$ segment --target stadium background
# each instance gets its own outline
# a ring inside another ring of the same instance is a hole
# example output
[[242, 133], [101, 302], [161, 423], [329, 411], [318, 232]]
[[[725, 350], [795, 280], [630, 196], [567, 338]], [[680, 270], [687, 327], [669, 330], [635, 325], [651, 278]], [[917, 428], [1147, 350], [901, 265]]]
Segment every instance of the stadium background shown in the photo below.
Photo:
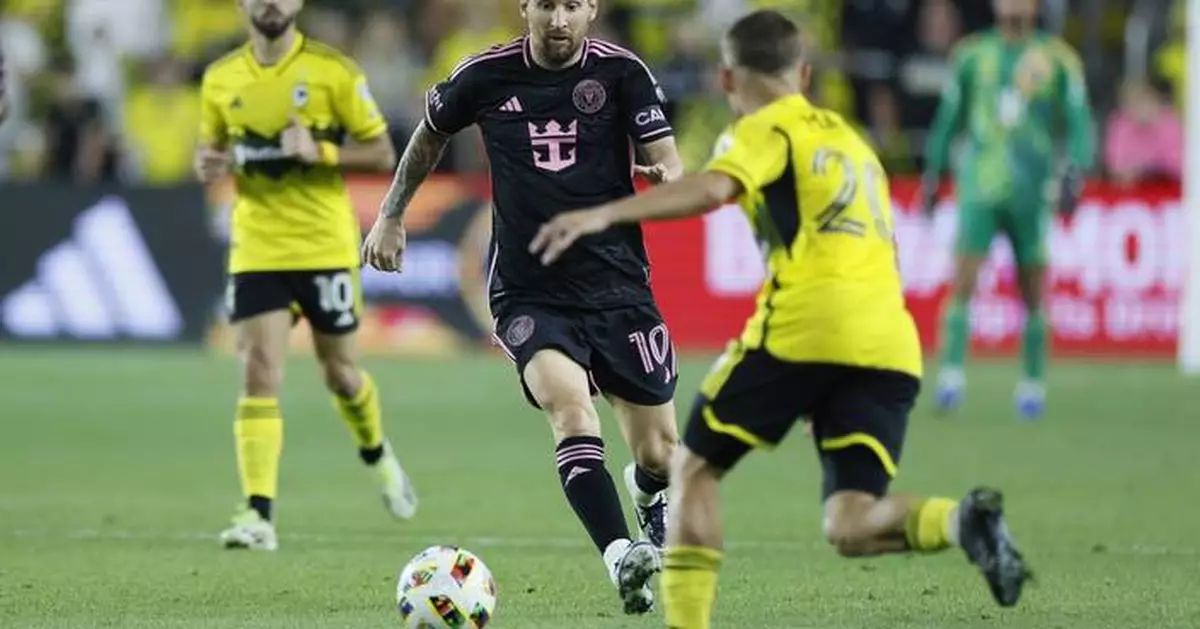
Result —
[[[0, 336], [76, 340], [198, 341], [228, 346], [220, 310], [220, 253], [227, 223], [229, 188], [197, 189], [189, 169], [198, 118], [197, 79], [204, 65], [244, 37], [244, 23], [233, 0], [6, 0], [0, 28], [15, 104], [13, 119], [0, 129], [0, 176], [5, 207], [0, 243], [10, 261], [0, 273]], [[1053, 296], [1049, 305], [1056, 353], [1171, 355], [1178, 330], [1178, 299], [1186, 265], [1178, 184], [1184, 135], [1177, 131], [1184, 92], [1183, 1], [1161, 0], [1073, 2], [1045, 0], [1043, 25], [1066, 36], [1084, 58], [1104, 151], [1079, 216], [1053, 230]], [[775, 4], [802, 17], [819, 54], [813, 98], [856, 122], [883, 154], [901, 212], [902, 259], [909, 297], [928, 346], [936, 346], [936, 311], [951, 272], [952, 196], [932, 224], [913, 214], [912, 180], [947, 67], [947, 53], [959, 38], [990, 25], [990, 2], [938, 0], [677, 0], [631, 1], [606, 1], [597, 33], [637, 49], [655, 70], [669, 97], [682, 152], [689, 167], [702, 165], [729, 115], [712, 82], [713, 34], [745, 7]], [[460, 136], [411, 213], [414, 236], [403, 277], [367, 272], [365, 344], [371, 351], [442, 352], [487, 347], [489, 317], [482, 299], [480, 253], [487, 237], [487, 183], [479, 139], [472, 131]], [[514, 1], [312, 1], [302, 18], [306, 31], [354, 55], [365, 70], [400, 148], [422, 111], [422, 91], [467, 54], [520, 32]], [[761, 274], [760, 256], [736, 210], [730, 207], [702, 220], [649, 228], [655, 286], [681, 349], [712, 350], [722, 345], [748, 311]], [[148, 248], [148, 257], [109, 253], [111, 260], [163, 278], [165, 292], [152, 299], [140, 288], [139, 316], [131, 319], [114, 303], [135, 301], [118, 281], [144, 286], [153, 278], [106, 278], [79, 247], [103, 237], [83, 218], [103, 199], [124, 205]], [[1012, 351], [1021, 323], [1007, 247], [998, 242], [974, 308], [973, 340], [979, 350]], [[363, 226], [368, 226], [387, 183], [384, 178], [352, 177], [352, 191]], [[75, 262], [90, 267], [90, 276], [62, 270]]]
[[[526, 406], [506, 359], [488, 350], [479, 253], [487, 233], [487, 185], [476, 135], [464, 133], [409, 215], [411, 238], [402, 277], [367, 273], [366, 365], [380, 384], [389, 435], [422, 494], [421, 514], [398, 527], [380, 509], [310, 357], [289, 361], [283, 403], [287, 429], [278, 508], [282, 551], [271, 557], [220, 553], [214, 539], [238, 493], [230, 428], [239, 378], [221, 313], [228, 187], [200, 188], [190, 176], [199, 67], [245, 36], [234, 0], [0, 0], [0, 37], [18, 110], [0, 129], [0, 627], [18, 629], [289, 629], [396, 626], [393, 585], [403, 561], [430, 544], [458, 543], [481, 554], [500, 582], [500, 603], [493, 629], [620, 629], [662, 626], [661, 617], [625, 619], [577, 522], [563, 501], [544, 422]], [[1019, 371], [1008, 356], [971, 361], [969, 399], [955, 419], [937, 418], [923, 399], [913, 415], [896, 488], [958, 497], [977, 481], [1005, 489], [1011, 524], [1040, 576], [1017, 610], [999, 610], [957, 552], [936, 559], [844, 561], [820, 538], [819, 465], [800, 433], [770, 455], [750, 457], [725, 484], [727, 554], [713, 626], [740, 629], [1044, 629], [1200, 628], [1200, 552], [1196, 540], [1196, 385], [1169, 361], [1178, 341], [1180, 293], [1189, 263], [1178, 179], [1185, 56], [1180, 1], [1044, 1], [1046, 27], [1063, 32], [1084, 57], [1105, 154], [1074, 220], [1056, 225], [1052, 244], [1054, 353], [1047, 379], [1050, 406], [1043, 422], [1017, 422], [1010, 397]], [[701, 163], [728, 114], [711, 84], [712, 34], [746, 6], [776, 4], [801, 13], [821, 51], [814, 98], [854, 119], [880, 147], [893, 176], [907, 292], [930, 349], [935, 347], [937, 301], [949, 277], [953, 196], [930, 225], [910, 203], [923, 136], [953, 42], [989, 23], [986, 0], [820, 0], [784, 2], [721, 0], [603, 0], [603, 34], [643, 52], [672, 99], [671, 113], [689, 166]], [[420, 112], [421, 90], [465, 54], [516, 32], [516, 0], [395, 1], [308, 0], [307, 31], [353, 54], [366, 70], [400, 146]], [[739, 328], [762, 271], [760, 257], [736, 211], [728, 208], [699, 220], [649, 228], [655, 287], [680, 350], [680, 413], [719, 345]], [[1009, 354], [1020, 326], [1007, 250], [999, 245], [982, 281], [972, 321], [977, 349]], [[365, 224], [376, 212], [386, 179], [351, 178], [357, 211]], [[613, 471], [630, 460], [603, 408]], [[295, 347], [308, 350], [300, 327]]]

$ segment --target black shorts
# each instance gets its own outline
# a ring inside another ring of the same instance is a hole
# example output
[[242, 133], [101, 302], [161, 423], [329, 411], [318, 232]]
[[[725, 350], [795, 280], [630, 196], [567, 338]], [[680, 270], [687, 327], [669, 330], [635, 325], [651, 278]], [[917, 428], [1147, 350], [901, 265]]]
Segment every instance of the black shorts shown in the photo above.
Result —
[[289, 309], [296, 317], [303, 316], [315, 331], [329, 335], [338, 335], [352, 333], [358, 328], [362, 307], [361, 288], [358, 269], [341, 268], [322, 270], [246, 272], [231, 274], [227, 286], [226, 303], [231, 323], [265, 313]]
[[646, 305], [596, 311], [576, 310], [529, 304], [507, 304], [496, 309], [495, 341], [515, 364], [527, 399], [533, 406], [541, 408], [522, 378], [524, 367], [539, 350], [557, 349], [588, 371], [591, 394], [605, 393], [635, 404], [651, 406], [668, 403], [673, 399], [677, 380], [677, 358], [669, 333], [661, 315], [653, 305]]
[[909, 374], [893, 371], [833, 364], [785, 362], [760, 349], [746, 350], [736, 347], [717, 364], [704, 383], [685, 429], [684, 445], [711, 464], [728, 471], [753, 447], [769, 448], [781, 442], [795, 423], [803, 418], [812, 421], [814, 439], [824, 472], [822, 499], [838, 491], [853, 490], [879, 495], [886, 493], [900, 459], [909, 414], [919, 394], [920, 380]]

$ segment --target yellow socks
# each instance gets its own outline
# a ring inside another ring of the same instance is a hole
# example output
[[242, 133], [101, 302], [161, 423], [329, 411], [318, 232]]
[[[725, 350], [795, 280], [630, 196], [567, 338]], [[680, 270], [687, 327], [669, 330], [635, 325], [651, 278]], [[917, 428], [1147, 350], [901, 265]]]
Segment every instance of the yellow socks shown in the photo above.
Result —
[[255, 510], [266, 519], [270, 520], [270, 505], [277, 493], [279, 463], [282, 448], [283, 426], [279, 404], [277, 398], [243, 397], [238, 400], [234, 430], [238, 468], [243, 494]]
[[905, 535], [911, 550], [923, 552], [930, 552], [943, 550], [957, 543], [957, 501], [944, 498], [928, 498], [914, 506], [907, 519]]
[[381, 405], [374, 381], [367, 372], [361, 371], [362, 384], [357, 393], [351, 398], [334, 397], [334, 405], [339, 415], [349, 428], [364, 460], [369, 464], [373, 464], [382, 453], [383, 434]]
[[667, 624], [670, 629], [709, 629], [711, 609], [715, 599], [717, 574], [722, 558], [722, 551], [698, 546], [674, 546], [667, 549], [665, 557], [661, 588], [664, 601]]

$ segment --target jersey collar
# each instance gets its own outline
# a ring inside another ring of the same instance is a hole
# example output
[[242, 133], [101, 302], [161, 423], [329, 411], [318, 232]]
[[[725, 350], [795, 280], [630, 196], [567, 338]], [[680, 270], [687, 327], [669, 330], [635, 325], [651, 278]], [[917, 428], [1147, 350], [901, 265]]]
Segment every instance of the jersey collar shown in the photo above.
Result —
[[285, 55], [276, 63], [270, 66], [263, 66], [254, 55], [253, 48], [249, 43], [246, 47], [246, 53], [250, 66], [256, 74], [262, 74], [266, 73], [277, 74], [287, 67], [299, 54], [303, 48], [306, 38], [301, 32], [297, 31], [291, 46]]

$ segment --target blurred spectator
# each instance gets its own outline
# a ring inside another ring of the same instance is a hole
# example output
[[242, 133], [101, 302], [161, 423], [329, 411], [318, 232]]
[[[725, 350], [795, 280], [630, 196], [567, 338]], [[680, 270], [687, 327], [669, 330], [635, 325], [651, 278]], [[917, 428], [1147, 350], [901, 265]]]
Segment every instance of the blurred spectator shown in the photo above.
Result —
[[657, 76], [668, 100], [666, 111], [675, 128], [677, 143], [685, 168], [696, 171], [708, 161], [717, 137], [733, 117], [724, 95], [717, 84], [715, 41], [710, 30], [698, 18], [678, 22], [671, 34], [671, 55]]
[[1161, 79], [1169, 83], [1174, 96], [1175, 104], [1179, 111], [1186, 111], [1187, 73], [1187, 46], [1186, 39], [1185, 6], [1183, 0], [1176, 0], [1168, 23], [1168, 38], [1155, 53], [1153, 61], [1155, 74]]
[[672, 31], [663, 25], [676, 23], [689, 17], [695, 7], [695, 0], [610, 0], [612, 5], [608, 13], [613, 25], [616, 37], [634, 49], [650, 65], [658, 65], [671, 56]]
[[677, 103], [689, 97], [701, 94], [706, 88], [709, 82], [707, 75], [713, 72], [713, 62], [716, 56], [712, 48], [713, 38], [702, 22], [696, 19], [678, 21], [671, 33], [671, 53], [660, 71], [655, 74], [668, 99], [667, 114], [672, 117]]
[[[367, 76], [373, 95], [386, 118], [405, 133], [410, 131], [423, 114], [423, 101], [421, 89], [422, 69], [408, 39], [407, 24], [395, 13], [388, 11], [380, 11], [368, 15], [354, 51], [355, 57]], [[405, 146], [403, 141], [397, 146]]]
[[67, 39], [79, 66], [81, 57], [91, 52], [83, 46], [98, 32], [104, 32], [119, 56], [140, 59], [148, 59], [163, 53], [168, 43], [168, 23], [164, 0], [70, 0], [66, 7], [65, 19]]
[[875, 148], [886, 171], [890, 174], [901, 174], [914, 172], [916, 167], [913, 148], [901, 123], [900, 107], [895, 90], [887, 83], [877, 83], [870, 87], [867, 98], [867, 114], [866, 134]]
[[[0, 0], [0, 43], [10, 62], [11, 121], [0, 129], [0, 179], [42, 170], [61, 179], [110, 179], [118, 162], [132, 175], [153, 182], [172, 182], [191, 133], [189, 93], [194, 93], [199, 68], [245, 41], [246, 23], [236, 0]], [[691, 169], [704, 165], [719, 132], [733, 117], [714, 82], [717, 35], [742, 13], [764, 7], [778, 8], [800, 21], [815, 69], [810, 99], [851, 119], [877, 145], [890, 172], [911, 171], [949, 71], [948, 54], [964, 35], [992, 24], [990, 0], [603, 0], [591, 34], [628, 46], [648, 62], [664, 89], [684, 160]], [[447, 76], [464, 57], [518, 35], [525, 28], [514, 0], [309, 0], [301, 19], [306, 33], [357, 57], [401, 147], [422, 113], [422, 91]], [[1175, 0], [1163, 40], [1153, 47], [1149, 71], [1170, 84], [1180, 108], [1186, 97], [1186, 50], [1183, 23], [1184, 0]], [[1109, 2], [1099, 11], [1076, 11], [1073, 16], [1075, 31], [1095, 45], [1096, 33], [1108, 34], [1118, 47], [1101, 51], [1115, 59], [1122, 57], [1123, 34], [1129, 3]], [[473, 170], [484, 164], [476, 136], [470, 133], [457, 135], [439, 169]], [[1115, 66], [1090, 65], [1089, 77], [1097, 104], [1108, 107], [1115, 94]], [[130, 84], [140, 66], [173, 51], [173, 57], [190, 65], [190, 83], [180, 83], [175, 67], [152, 62], [154, 81]], [[61, 72], [46, 75], [47, 58], [73, 57], [77, 75], [68, 82]], [[1130, 105], [1112, 117], [1115, 129], [1147, 124], [1134, 112], [1151, 108]], [[113, 154], [114, 138], [121, 138], [119, 162]]]
[[46, 178], [63, 182], [91, 183], [116, 180], [118, 159], [113, 136], [109, 131], [99, 102], [80, 88], [76, 78], [74, 64], [65, 58], [58, 62], [50, 78], [52, 103], [48, 111], [45, 129], [45, 153], [44, 174]]
[[126, 61], [161, 53], [165, 46], [166, 21], [161, 0], [71, 0], [66, 7], [66, 43], [74, 59], [77, 87], [103, 106], [107, 119], [114, 124], [119, 121], [120, 108], [124, 100]]
[[[495, 0], [435, 0], [432, 4], [443, 5], [442, 9], [448, 10], [454, 26], [451, 33], [439, 41], [433, 52], [423, 87], [427, 88], [449, 76], [455, 67], [468, 56], [479, 52], [492, 45], [501, 43], [516, 37], [517, 33], [509, 28], [498, 16], [499, 6]], [[451, 142], [447, 159], [442, 159], [442, 165], [465, 171], [479, 171], [486, 167], [482, 144], [478, 133], [456, 134]], [[505, 2], [505, 10], [513, 10], [513, 6]]]
[[30, 93], [35, 76], [45, 68], [47, 53], [41, 37], [32, 24], [15, 18], [3, 17], [0, 21], [0, 45], [6, 65], [6, 90], [8, 105], [6, 123], [0, 127], [0, 177], [6, 176], [10, 170], [9, 158], [29, 130], [30, 104]]
[[1132, 184], [1147, 178], [1166, 177], [1178, 180], [1182, 177], [1183, 129], [1180, 119], [1162, 94], [1146, 83], [1130, 81], [1122, 87], [1119, 108], [1110, 115], [1107, 124], [1107, 142], [1105, 148], [1107, 167], [1114, 179], [1122, 184]]
[[[425, 83], [426, 88], [446, 78], [463, 59], [488, 47], [514, 38], [517, 34], [498, 18], [499, 4], [494, 0], [440, 0], [448, 3], [454, 19], [454, 28], [450, 34], [439, 41], [433, 52]], [[505, 9], [510, 11], [513, 7], [505, 3]]]
[[150, 80], [131, 89], [125, 106], [124, 143], [131, 169], [140, 181], [154, 185], [163, 185], [177, 183], [190, 177], [193, 151], [197, 143], [200, 120], [199, 89], [186, 82], [186, 68], [174, 58], [165, 56], [147, 65]]
[[949, 0], [925, 0], [921, 5], [915, 20], [916, 36], [911, 49], [901, 65], [897, 78], [908, 97], [902, 116], [906, 127], [927, 128], [930, 124], [939, 101], [942, 88], [948, 81], [953, 70], [949, 57], [954, 46], [963, 35], [961, 15], [957, 6]]
[[227, 43], [243, 38], [245, 31], [245, 20], [235, 0], [169, 0], [173, 16], [173, 49], [176, 56], [183, 59], [196, 60], [216, 56], [219, 50], [226, 50], [233, 47]]
[[353, 41], [355, 37], [353, 30], [353, 25], [346, 14], [335, 9], [309, 8], [302, 15], [303, 20], [302, 29], [305, 34], [340, 51], [349, 53], [353, 48]]

